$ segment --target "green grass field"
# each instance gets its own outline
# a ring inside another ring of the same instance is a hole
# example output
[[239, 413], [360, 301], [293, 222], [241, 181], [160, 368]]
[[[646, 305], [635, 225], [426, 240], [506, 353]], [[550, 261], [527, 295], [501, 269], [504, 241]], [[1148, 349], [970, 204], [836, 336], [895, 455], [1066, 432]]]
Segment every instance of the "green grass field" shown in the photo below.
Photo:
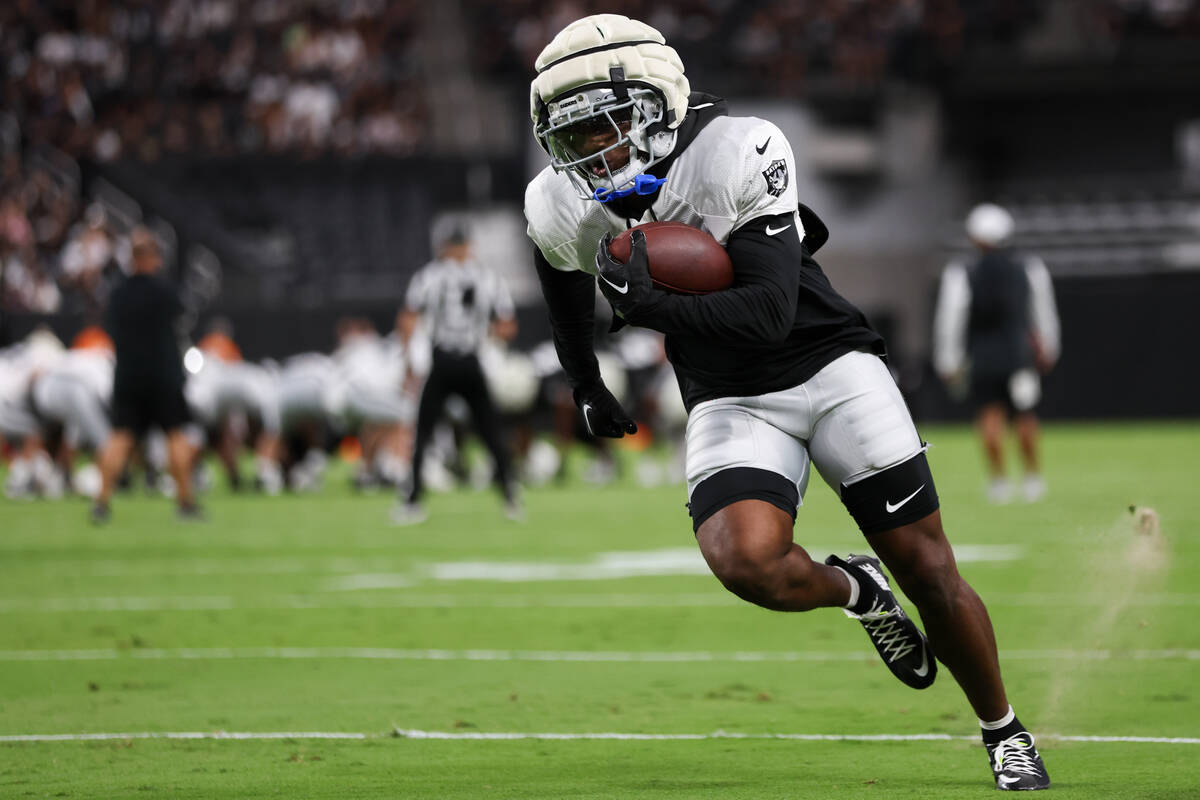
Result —
[[[209, 523], [179, 524], [162, 498], [119, 497], [110, 527], [91, 528], [80, 500], [0, 506], [0, 797], [676, 798], [987, 797], [994, 791], [973, 715], [946, 671], [929, 691], [916, 693], [890, 677], [857, 624], [832, 609], [799, 616], [766, 612], [733, 599], [702, 567], [686, 515], [682, 486], [643, 490], [627, 482], [599, 489], [579, 484], [527, 493], [528, 523], [506, 523], [493, 493], [467, 491], [432, 498], [428, 523], [403, 530], [386, 524], [389, 495], [355, 496], [339, 478], [319, 496], [267, 498], [216, 493], [208, 497]], [[1050, 426], [1046, 437], [1048, 498], [1038, 505], [984, 506], [980, 458], [967, 428], [925, 428], [948, 530], [960, 553], [962, 571], [986, 600], [996, 625], [1011, 700], [1037, 735], [1060, 798], [1200, 798], [1200, 424]], [[863, 550], [862, 539], [832, 493], [815, 476], [795, 536], [815, 554]], [[1135, 534], [1130, 504], [1157, 509], [1162, 539]], [[283, 733], [268, 739], [148, 739], [133, 734]], [[104, 740], [16, 741], [16, 736], [90, 733], [131, 734]], [[829, 740], [796, 736], [939, 735], [919, 741]], [[1087, 736], [1181, 738], [1184, 742], [1080, 741]], [[485, 738], [487, 734], [576, 734], [574, 738]], [[665, 738], [584, 738], [605, 733]]]

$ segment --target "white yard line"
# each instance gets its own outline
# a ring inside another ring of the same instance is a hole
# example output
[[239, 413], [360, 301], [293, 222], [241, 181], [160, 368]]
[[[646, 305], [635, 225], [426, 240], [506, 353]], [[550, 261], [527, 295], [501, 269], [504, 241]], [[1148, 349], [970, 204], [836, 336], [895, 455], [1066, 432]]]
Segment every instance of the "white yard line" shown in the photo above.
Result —
[[[608, 732], [447, 732], [397, 728], [389, 733], [338, 732], [233, 732], [223, 731], [179, 732], [135, 732], [56, 734], [20, 734], [0, 735], [0, 743], [85, 741], [141, 739], [283, 740], [300, 739], [351, 740], [390, 738], [429, 740], [490, 741], [535, 740], [691, 741], [706, 740], [765, 740], [875, 742], [976, 741], [976, 736], [954, 736], [946, 734], [819, 734], [779, 733], [742, 733], [719, 731], [701, 734], [616, 733]], [[1040, 739], [1084, 743], [1130, 743], [1191, 745], [1200, 744], [1200, 738], [1175, 737], [1065, 735], [1043, 734]]]
[[[743, 601], [715, 587], [711, 592], [633, 594], [629, 593], [527, 594], [478, 594], [346, 592], [252, 596], [214, 595], [32, 597], [28, 596], [0, 597], [0, 613], [34, 612], [39, 613], [132, 611], [212, 611], [270, 609], [437, 608], [489, 609], [636, 608], [710, 608], [743, 606]], [[1091, 607], [1104, 605], [1111, 598], [1101, 593], [997, 593], [984, 596], [985, 601], [990, 607], [1015, 606]], [[1200, 607], [1200, 593], [1152, 593], [1131, 598], [1131, 605], [1153, 607]]]
[[[463, 661], [642, 663], [714, 663], [853, 662], [874, 661], [877, 656], [869, 651], [741, 651], [727, 652], [705, 651], [560, 651], [469, 649], [462, 650], [353, 647], [219, 647], [215, 648], [157, 648], [38, 650], [0, 650], [0, 662], [46, 662], [130, 659], [153, 660], [312, 660]], [[1001, 651], [1004, 660], [1065, 661], [1200, 661], [1200, 649], [1118, 650], [1084, 650], [1049, 649]]]
[[[0, 571], [21, 570], [96, 577], [310, 574], [341, 577], [331, 581], [330, 589], [340, 591], [408, 586], [420, 578], [451, 581], [483, 580], [505, 582], [532, 582], [554, 580], [610, 580], [636, 576], [709, 575], [710, 571], [695, 546], [641, 551], [600, 552], [578, 560], [470, 561], [433, 563], [407, 573], [411, 560], [385, 556], [305, 556], [285, 557], [249, 554], [228, 558], [197, 556], [184, 552], [175, 557], [77, 559], [42, 559], [29, 564], [17, 559], [0, 559]], [[954, 548], [959, 563], [1013, 561], [1025, 557], [1025, 547], [1018, 545], [986, 545], [964, 544]], [[846, 547], [813, 546], [806, 548], [817, 560]]]

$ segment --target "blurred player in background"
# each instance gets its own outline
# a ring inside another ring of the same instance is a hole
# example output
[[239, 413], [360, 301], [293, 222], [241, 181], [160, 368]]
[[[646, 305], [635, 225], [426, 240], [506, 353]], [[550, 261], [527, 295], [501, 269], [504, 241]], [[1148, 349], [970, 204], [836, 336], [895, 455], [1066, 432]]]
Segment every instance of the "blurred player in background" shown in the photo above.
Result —
[[38, 328], [22, 341], [0, 352], [0, 434], [14, 446], [14, 456], [9, 465], [5, 483], [5, 495], [11, 499], [53, 498], [61, 495], [64, 489], [62, 477], [44, 447], [41, 424], [34, 412], [31, 389], [38, 375], [53, 368], [62, 355], [62, 343], [50, 329]]
[[43, 424], [53, 426], [59, 434], [56, 460], [64, 476], [70, 476], [76, 450], [98, 454], [110, 436], [109, 406], [112, 393], [114, 370], [114, 354], [111, 340], [101, 331], [91, 331], [90, 336], [76, 336], [76, 343], [84, 346], [74, 346], [51, 366], [34, 377], [31, 394], [34, 409]]
[[108, 324], [115, 350], [116, 362], [113, 389], [113, 430], [100, 455], [102, 483], [91, 512], [92, 521], [103, 524], [111, 517], [110, 502], [117, 481], [138, 442], [153, 427], [161, 428], [168, 437], [168, 465], [175, 482], [179, 518], [198, 519], [202, 516], [193, 496], [191, 469], [193, 450], [182, 427], [191, 419], [183, 392], [184, 374], [175, 323], [185, 310], [176, 291], [159, 273], [163, 264], [158, 242], [147, 228], [137, 228], [131, 234], [131, 274], [109, 297]]
[[1013, 490], [1005, 469], [1004, 440], [1010, 416], [1016, 433], [1024, 469], [1022, 496], [1027, 503], [1039, 500], [1047, 489], [1039, 467], [1039, 426], [1035, 411], [1041, 396], [1040, 374], [1046, 374], [1057, 361], [1060, 350], [1060, 327], [1051, 279], [1044, 263], [1034, 256], [1018, 254], [1007, 246], [1014, 227], [1013, 217], [1003, 208], [992, 203], [975, 206], [966, 219], [966, 232], [977, 252], [972, 259], [952, 261], [943, 271], [934, 322], [934, 361], [937, 372], [955, 394], [967, 393], [976, 409], [977, 429], [982, 443], [990, 479], [987, 495], [991, 502], [1001, 504], [1012, 500]]
[[337, 367], [332, 358], [322, 353], [308, 352], [292, 356], [282, 365], [277, 384], [283, 452], [281, 456], [288, 487], [294, 491], [305, 492], [314, 491], [322, 487], [327, 461], [326, 447], [342, 429], [336, 426], [335, 405], [339, 392], [337, 388]]
[[474, 426], [494, 460], [494, 481], [504, 497], [506, 517], [518, 520], [522, 515], [508, 449], [480, 362], [479, 351], [489, 333], [504, 341], [512, 341], [518, 329], [512, 300], [501, 278], [474, 258], [466, 231], [454, 230], [440, 247], [440, 256], [415, 273], [407, 291], [405, 307], [397, 322], [401, 341], [409, 342], [419, 322], [424, 322], [433, 347], [432, 364], [421, 393], [409, 488], [404, 500], [395, 508], [391, 517], [398, 525], [424, 521], [422, 469], [426, 447], [451, 395], [460, 396], [469, 406]]
[[[818, 216], [797, 201], [792, 150], [779, 127], [760, 119], [729, 117], [721, 99], [692, 92], [678, 56], [656, 29], [622, 16], [605, 14], [580, 19], [564, 28], [537, 57], [530, 102], [536, 137], [552, 160], [525, 192], [528, 229], [559, 355], [591, 433], [617, 438], [637, 431], [635, 423], [604, 385], [593, 349], [593, 300], [597, 284], [614, 309], [616, 321], [662, 331], [689, 411], [686, 439], [689, 506], [699, 547], [713, 572], [732, 593], [761, 606], [785, 612], [839, 606], [860, 621], [892, 674], [913, 688], [926, 688], [936, 676], [934, 651], [958, 681], [978, 715], [997, 789], [1045, 789], [1050, 781], [1030, 735], [1018, 721], [1005, 695], [991, 623], [982, 601], [959, 574], [942, 523], [925, 449], [882, 356], [884, 343], [859, 311], [836, 292], [812, 256], [829, 236]], [[648, 275], [645, 236], [635, 231], [627, 263], [612, 259], [608, 244], [619, 231], [650, 220], [678, 221], [704, 230], [727, 248], [736, 275], [733, 288], [700, 296], [671, 295], [654, 288]], [[808, 483], [810, 465], [816, 466], [920, 612], [934, 647], [898, 604], [877, 559], [862, 555], [816, 563], [792, 540], [795, 516]]]
[[402, 347], [380, 335], [370, 320], [355, 317], [339, 320], [337, 330], [339, 345], [332, 358], [338, 369], [332, 403], [347, 434], [357, 435], [362, 447], [362, 454], [352, 482], [356, 489], [369, 489], [384, 486], [395, 488], [407, 481], [409, 469], [408, 459], [414, 403], [403, 392], [405, 362]]
[[265, 367], [244, 361], [240, 350], [232, 338], [232, 326], [224, 319], [216, 319], [196, 347], [203, 357], [198, 368], [189, 376], [185, 392], [193, 417], [205, 428], [209, 441], [225, 468], [231, 488], [239, 492], [242, 484], [238, 461], [244, 445], [251, 444], [255, 453], [255, 488], [271, 495], [280, 494], [284, 485], [279, 459], [280, 441], [280, 415], [275, 376]]

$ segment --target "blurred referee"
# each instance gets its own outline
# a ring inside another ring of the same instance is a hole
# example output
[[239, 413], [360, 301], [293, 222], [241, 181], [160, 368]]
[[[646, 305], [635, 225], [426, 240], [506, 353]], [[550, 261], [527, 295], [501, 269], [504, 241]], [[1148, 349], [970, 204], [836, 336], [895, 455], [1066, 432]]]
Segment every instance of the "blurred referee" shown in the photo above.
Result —
[[469, 406], [474, 426], [494, 459], [496, 484], [504, 496], [507, 517], [518, 520], [522, 515], [512, 478], [510, 456], [502, 435], [499, 418], [488, 390], [478, 353], [490, 331], [506, 342], [515, 336], [517, 327], [511, 297], [501, 279], [474, 259], [466, 232], [455, 229], [441, 246], [440, 257], [424, 266], [412, 278], [397, 325], [401, 340], [407, 344], [423, 316], [433, 348], [432, 364], [420, 398], [408, 496], [393, 510], [392, 520], [398, 524], [415, 524], [427, 518], [420, 501], [423, 491], [421, 468], [427, 444], [451, 394], [461, 396]]
[[165, 430], [168, 440], [168, 466], [175, 481], [179, 517], [187, 520], [202, 517], [193, 497], [190, 468], [192, 448], [181, 429], [190, 418], [183, 392], [184, 376], [174, 323], [185, 310], [175, 289], [158, 275], [163, 261], [155, 236], [140, 226], [131, 233], [131, 276], [117, 286], [109, 296], [107, 325], [114, 344], [116, 361], [113, 391], [113, 430], [100, 455], [102, 486], [91, 512], [93, 522], [104, 523], [110, 518], [110, 502], [116, 481], [136, 445], [152, 426]]

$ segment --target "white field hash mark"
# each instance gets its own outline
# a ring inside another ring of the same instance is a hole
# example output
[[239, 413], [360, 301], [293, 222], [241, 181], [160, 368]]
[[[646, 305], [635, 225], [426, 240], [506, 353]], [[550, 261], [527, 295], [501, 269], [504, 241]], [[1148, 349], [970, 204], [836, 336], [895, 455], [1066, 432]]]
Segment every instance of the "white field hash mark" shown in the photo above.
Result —
[[[936, 733], [922, 734], [811, 734], [789, 733], [743, 733], [720, 731], [702, 734], [674, 733], [556, 732], [449, 732], [397, 728], [385, 733], [343, 732], [240, 732], [218, 731], [183, 732], [115, 732], [60, 734], [18, 734], [0, 735], [1, 743], [32, 742], [58, 742], [137, 739], [210, 740], [291, 740], [295, 739], [358, 740], [392, 738], [419, 740], [479, 741], [546, 740], [572, 741], [577, 740], [656, 741], [741, 740], [761, 740], [881, 742], [977, 741], [978, 736], [957, 736]], [[1200, 738], [1180, 737], [1068, 735], [1042, 734], [1039, 739], [1083, 743], [1133, 743], [1191, 745], [1200, 744]]]
[[[0, 650], [0, 662], [53, 662], [131, 659], [144, 660], [319, 660], [447, 661], [586, 663], [730, 663], [825, 662], [873, 662], [878, 656], [868, 651], [739, 651], [727, 652], [705, 651], [559, 651], [468, 649], [461, 650], [358, 647], [218, 647], [214, 648], [160, 648], [29, 650]], [[1086, 650], [1049, 649], [1000, 651], [1001, 658], [1009, 660], [1134, 661], [1200, 660], [1200, 649], [1118, 650]]]

